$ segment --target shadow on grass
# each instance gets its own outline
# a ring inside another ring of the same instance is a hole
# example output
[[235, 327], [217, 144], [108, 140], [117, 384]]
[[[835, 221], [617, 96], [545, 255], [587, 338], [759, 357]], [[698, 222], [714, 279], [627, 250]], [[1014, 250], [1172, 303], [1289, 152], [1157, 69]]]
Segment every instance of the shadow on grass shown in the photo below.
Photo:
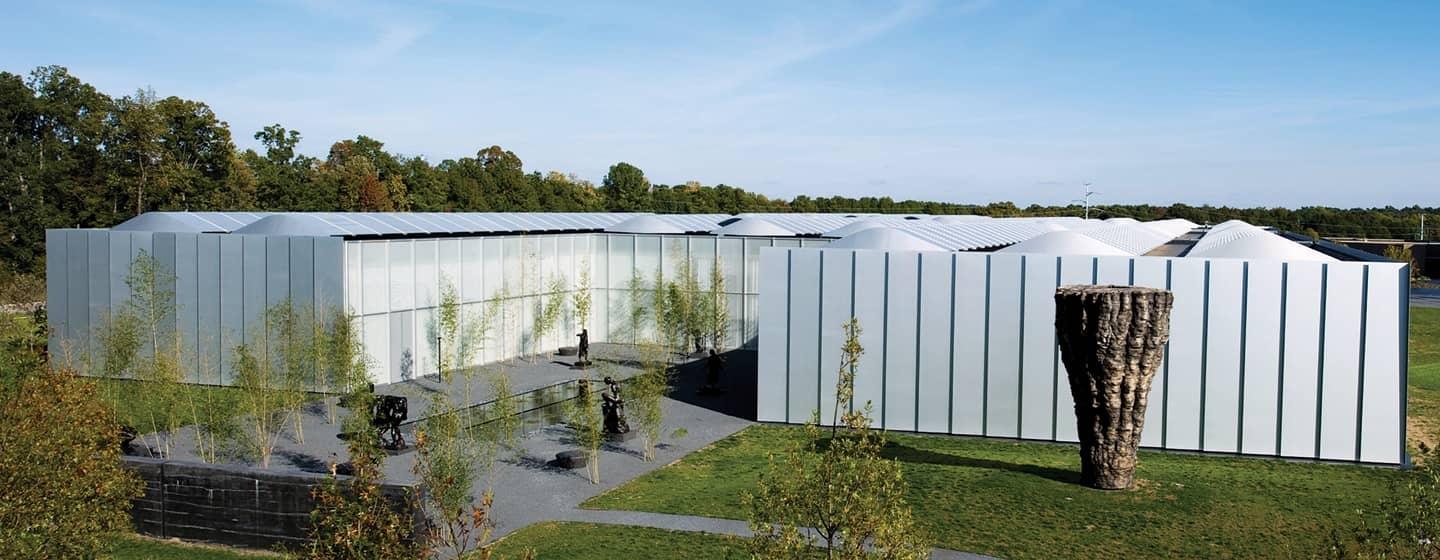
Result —
[[883, 457], [905, 463], [963, 467], [997, 471], [1005, 471], [1034, 476], [1068, 484], [1080, 484], [1081, 479], [1079, 470], [1064, 469], [1027, 464], [1020, 464], [990, 459], [941, 453], [912, 447], [891, 441], [887, 443], [881, 453]]

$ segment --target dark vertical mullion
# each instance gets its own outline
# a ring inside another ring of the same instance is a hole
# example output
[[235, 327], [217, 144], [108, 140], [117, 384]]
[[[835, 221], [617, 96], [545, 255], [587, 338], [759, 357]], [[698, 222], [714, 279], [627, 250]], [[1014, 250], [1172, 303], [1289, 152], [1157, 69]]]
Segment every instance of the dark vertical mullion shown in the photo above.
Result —
[[1249, 261], [1242, 262], [1242, 296], [1239, 359], [1239, 394], [1237, 410], [1237, 438], [1236, 453], [1243, 453], [1243, 447], [1245, 412], [1245, 398], [1247, 345], [1249, 290]]
[[917, 432], [921, 430], [919, 426], [921, 363], [921, 320], [923, 312], [922, 298], [923, 292], [923, 253], [917, 253], [916, 286], [915, 353], [915, 386], [914, 390], [915, 396], [913, 412], [914, 420], [913, 429]]
[[816, 360], [816, 385], [817, 389], [816, 402], [816, 412], [817, 416], [823, 417], [823, 398], [824, 392], [823, 385], [823, 332], [825, 328], [824, 309], [825, 301], [824, 297], [825, 277], [825, 252], [818, 250], [819, 260], [817, 277], [818, 281], [817, 293]]
[[1368, 316], [1369, 265], [1362, 265], [1361, 311], [1360, 316], [1360, 335], [1358, 364], [1357, 403], [1355, 438], [1355, 460], [1360, 462], [1362, 442], [1366, 368], [1365, 364], [1367, 348]]
[[1203, 283], [1202, 336], [1201, 340], [1200, 391], [1199, 432], [1198, 445], [1199, 450], [1205, 450], [1206, 415], [1207, 400], [1208, 348], [1209, 320], [1210, 316], [1210, 295], [1211, 261], [1205, 260]]
[[[1060, 357], [1057, 334], [1052, 328], [1052, 395], [1051, 410], [1052, 414], [1051, 435], [1051, 440], [1058, 440], [1058, 421], [1060, 414], [1058, 409], [1059, 377]], [[1061, 283], [1063, 265], [1061, 256], [1055, 256], [1055, 286], [1058, 290]]]
[[1314, 457], [1318, 459], [1321, 454], [1322, 422], [1325, 359], [1325, 346], [1328, 294], [1328, 264], [1322, 264], [1321, 290], [1320, 295], [1320, 313], [1316, 393], [1314, 439]]
[[888, 373], [888, 326], [890, 297], [889, 296], [890, 274], [890, 253], [886, 251], [884, 261], [882, 337], [881, 350], [881, 395], [880, 418], [881, 429], [885, 429], [887, 425]]
[[787, 276], [786, 283], [787, 287], [785, 308], [786, 312], [785, 373], [785, 400], [784, 415], [787, 423], [791, 421], [790, 410], [790, 376], [792, 336], [791, 330], [792, 320], [793, 274], [793, 255], [790, 249], [786, 249], [786, 256]]
[[991, 272], [992, 256], [987, 253], [985, 268], [985, 294], [984, 317], [984, 331], [982, 355], [982, 435], [988, 435], [988, 408], [989, 368], [991, 285]]
[[949, 294], [950, 299], [949, 320], [949, 352], [947, 400], [947, 433], [954, 433], [953, 423], [954, 401], [954, 368], [955, 356], [956, 292], [958, 263], [958, 253], [952, 253], [950, 274], [951, 278]]
[[[857, 252], [851, 251], [851, 258], [850, 283], [850, 318], [852, 321], [857, 320], [856, 315], [856, 284], [857, 262]], [[848, 404], [849, 412], [853, 413], [855, 400], [852, 386], [852, 396]], [[848, 341], [848, 333], [847, 335], [847, 343]]]
[[1282, 263], [1281, 291], [1280, 296], [1280, 321], [1278, 354], [1277, 399], [1275, 450], [1277, 456], [1282, 454], [1283, 419], [1285, 399], [1284, 391], [1285, 383], [1286, 345], [1288, 315], [1288, 263]]
[[1025, 326], [1026, 291], [1027, 261], [1027, 255], [1021, 255], [1020, 266], [1020, 282], [1018, 343], [1017, 370], [1017, 423], [1016, 438], [1023, 437], [1023, 415], [1024, 405], [1023, 400], [1025, 379], [1023, 374], [1024, 366]]
[[1400, 381], [1398, 389], [1399, 431], [1398, 429], [1399, 460], [1408, 467], [1410, 465], [1406, 444], [1408, 370], [1409, 362], [1408, 353], [1409, 349], [1408, 334], [1409, 330], [1410, 270], [1408, 265], [1400, 267], [1398, 276], [1399, 288], [1399, 299], [1398, 303], [1399, 313], [1398, 331], [1399, 357], [1399, 369]]

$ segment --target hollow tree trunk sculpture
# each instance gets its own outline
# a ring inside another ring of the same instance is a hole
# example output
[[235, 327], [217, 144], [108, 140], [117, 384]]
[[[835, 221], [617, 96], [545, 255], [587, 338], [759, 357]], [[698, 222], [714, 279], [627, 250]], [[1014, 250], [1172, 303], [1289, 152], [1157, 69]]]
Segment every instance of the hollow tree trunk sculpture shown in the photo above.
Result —
[[1167, 290], [1124, 286], [1066, 286], [1056, 289], [1056, 332], [1074, 401], [1082, 464], [1082, 483], [1096, 488], [1115, 490], [1131, 488], [1151, 383], [1162, 358], [1169, 335], [1169, 318], [1174, 296]]

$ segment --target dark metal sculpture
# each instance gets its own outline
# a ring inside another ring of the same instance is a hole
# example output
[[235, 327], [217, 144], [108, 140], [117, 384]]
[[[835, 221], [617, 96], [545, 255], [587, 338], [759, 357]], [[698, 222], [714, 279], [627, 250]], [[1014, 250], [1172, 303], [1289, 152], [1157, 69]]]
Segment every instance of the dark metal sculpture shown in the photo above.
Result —
[[725, 358], [712, 348], [709, 352], [706, 362], [706, 381], [699, 391], [702, 394], [710, 395], [723, 393], [723, 391], [719, 385], [725, 366]]
[[588, 329], [582, 329], [582, 332], [577, 335], [579, 339], [576, 366], [581, 367], [586, 367], [589, 363], [589, 349], [590, 345]]
[[408, 398], [390, 395], [377, 395], [373, 405], [372, 414], [372, 424], [376, 430], [380, 446], [386, 449], [395, 450], [403, 449], [406, 445], [399, 426], [408, 418]]
[[122, 425], [119, 430], [120, 446], [122, 455], [129, 455], [133, 453], [133, 442], [138, 437], [138, 433], [136, 429], [127, 425]]
[[604, 418], [604, 434], [624, 434], [630, 431], [624, 412], [624, 401], [620, 394], [619, 384], [612, 378], [607, 376], [603, 379], [607, 387], [602, 393], [602, 410]]

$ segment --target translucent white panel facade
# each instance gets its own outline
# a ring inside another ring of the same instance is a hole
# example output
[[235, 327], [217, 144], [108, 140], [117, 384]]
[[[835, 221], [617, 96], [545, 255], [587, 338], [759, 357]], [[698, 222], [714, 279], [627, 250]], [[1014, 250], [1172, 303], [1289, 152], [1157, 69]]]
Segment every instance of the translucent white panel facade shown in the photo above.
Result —
[[1322, 263], [1150, 257], [1083, 257], [958, 253], [925, 254], [847, 249], [772, 248], [762, 251], [758, 415], [761, 420], [800, 422], [833, 406], [833, 374], [844, 338], [835, 329], [852, 316], [860, 321], [865, 352], [856, 382], [857, 401], [875, 404], [876, 423], [892, 429], [1052, 441], [1074, 441], [1074, 414], [1053, 331], [1054, 290], [1057, 285], [1104, 283], [1169, 288], [1175, 295], [1169, 351], [1152, 385], [1142, 445], [1156, 448], [1387, 464], [1403, 464], [1404, 339], [1408, 268], [1401, 264], [1345, 262]]

